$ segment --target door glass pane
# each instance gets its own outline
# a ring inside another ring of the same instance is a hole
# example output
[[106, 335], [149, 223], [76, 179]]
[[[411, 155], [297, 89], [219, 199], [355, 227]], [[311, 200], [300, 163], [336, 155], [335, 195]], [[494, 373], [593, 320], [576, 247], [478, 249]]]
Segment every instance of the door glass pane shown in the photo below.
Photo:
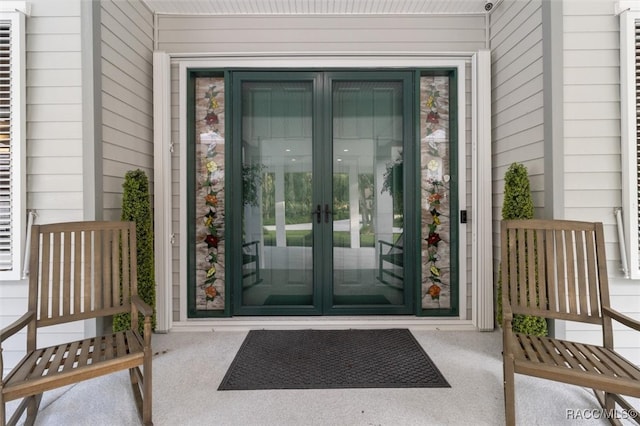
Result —
[[403, 164], [402, 147], [403, 143], [402, 82], [352, 81], [342, 81], [333, 83], [332, 94], [333, 118], [332, 122], [333, 150], [333, 301], [334, 305], [402, 305], [404, 298], [403, 266], [404, 260]]
[[194, 209], [195, 215], [193, 222], [195, 229], [195, 293], [194, 298], [196, 311], [201, 312], [224, 311], [227, 296], [225, 290], [225, 210], [225, 111], [224, 92], [225, 84], [223, 75], [208, 75], [195, 78], [195, 117], [194, 121], [195, 131], [193, 171]]
[[243, 82], [242, 87], [242, 151], [243, 205], [242, 306], [285, 305], [312, 305], [313, 256], [311, 211], [312, 195], [312, 82], [269, 82]]
[[451, 207], [452, 199], [451, 195], [452, 176], [455, 172], [451, 168], [453, 156], [450, 140], [449, 76], [421, 76], [420, 81], [421, 172], [421, 204], [422, 230], [421, 246], [422, 260], [421, 308], [426, 309], [452, 309], [452, 255], [451, 244], [452, 240]]

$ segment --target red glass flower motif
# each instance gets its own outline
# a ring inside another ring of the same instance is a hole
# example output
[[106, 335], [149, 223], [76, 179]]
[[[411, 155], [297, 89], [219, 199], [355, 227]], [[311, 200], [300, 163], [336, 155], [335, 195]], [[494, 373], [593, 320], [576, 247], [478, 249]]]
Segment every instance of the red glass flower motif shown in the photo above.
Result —
[[205, 117], [205, 121], [207, 125], [211, 125], [218, 124], [219, 122], [218, 116], [213, 112], [209, 112]]
[[426, 239], [428, 244], [431, 245], [436, 245], [439, 241], [440, 243], [441, 239], [438, 233], [430, 233], [427, 239]]
[[438, 124], [439, 122], [439, 114], [436, 112], [432, 111], [428, 113], [427, 118], [427, 122], [435, 124]]
[[205, 241], [207, 244], [209, 248], [218, 248], [219, 238], [213, 235], [207, 235], [205, 239]]

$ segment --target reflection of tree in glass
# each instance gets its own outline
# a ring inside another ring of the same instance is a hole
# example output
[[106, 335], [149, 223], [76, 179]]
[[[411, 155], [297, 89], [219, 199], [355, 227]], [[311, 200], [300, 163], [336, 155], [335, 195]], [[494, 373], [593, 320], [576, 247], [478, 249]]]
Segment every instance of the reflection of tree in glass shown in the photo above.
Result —
[[374, 179], [374, 174], [361, 174], [358, 176], [359, 182], [359, 197], [360, 209], [362, 224], [361, 233], [373, 233], [373, 208], [375, 200]]
[[259, 164], [253, 164], [251, 165], [243, 165], [242, 171], [243, 187], [243, 201], [245, 205], [258, 206], [258, 194], [263, 181], [262, 171], [266, 166]]
[[285, 220], [286, 224], [291, 224], [308, 223], [310, 220], [312, 188], [312, 176], [310, 172], [295, 172], [293, 173], [285, 173], [285, 183], [284, 187], [285, 197], [285, 208], [286, 206]]
[[333, 216], [335, 220], [349, 219], [349, 176], [345, 173], [334, 173], [333, 178]]
[[262, 205], [263, 225], [275, 225], [275, 173], [271, 172], [268, 172], [263, 174], [262, 187]]

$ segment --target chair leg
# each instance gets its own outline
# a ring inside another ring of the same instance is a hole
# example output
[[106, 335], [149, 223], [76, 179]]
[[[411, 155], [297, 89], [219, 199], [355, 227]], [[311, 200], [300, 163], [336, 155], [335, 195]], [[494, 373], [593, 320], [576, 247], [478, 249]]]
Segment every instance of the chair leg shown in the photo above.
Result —
[[625, 405], [626, 405], [626, 401], [614, 394], [593, 389], [593, 391], [599, 403], [604, 411], [608, 414], [606, 417], [611, 425], [616, 426], [622, 426], [622, 422], [617, 418], [615, 414], [616, 406], [616, 401]]
[[145, 351], [144, 365], [143, 390], [144, 397], [143, 401], [142, 412], [143, 423], [147, 426], [153, 425], [152, 418], [152, 355], [150, 350]]
[[18, 424], [18, 422], [26, 412], [26, 416], [24, 425], [33, 425], [37, 416], [42, 396], [42, 392], [41, 394], [24, 397], [7, 422], [6, 417], [6, 410], [5, 403], [4, 400], [0, 407], [0, 424], [2, 425], [13, 426]]
[[505, 424], [508, 426], [515, 426], [515, 401], [514, 378], [514, 366], [510, 359], [505, 358], [503, 361], [504, 398], [505, 408]]
[[151, 361], [145, 358], [142, 371], [137, 367], [130, 369], [131, 385], [135, 400], [136, 407], [144, 425], [149, 426], [153, 425], [152, 418], [152, 386]]
[[29, 397], [27, 408], [27, 416], [25, 422], [25, 426], [32, 426], [35, 422], [36, 416], [37, 416], [41, 400], [42, 400], [42, 393]]

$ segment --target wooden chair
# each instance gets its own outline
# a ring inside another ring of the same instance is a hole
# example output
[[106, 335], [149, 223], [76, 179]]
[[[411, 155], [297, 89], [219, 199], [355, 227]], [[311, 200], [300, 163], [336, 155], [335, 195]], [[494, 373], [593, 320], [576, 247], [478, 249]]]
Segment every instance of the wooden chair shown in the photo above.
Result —
[[[612, 319], [640, 332], [640, 322], [613, 310], [610, 305], [603, 230], [602, 224], [562, 220], [515, 220], [501, 222], [501, 277], [503, 289], [503, 346], [505, 407], [506, 425], [515, 425], [514, 373], [516, 373], [592, 388], [612, 424], [620, 424], [615, 417], [616, 403], [623, 409], [631, 411], [632, 407], [621, 395], [640, 397], [640, 369], [617, 353], [613, 346]], [[512, 321], [515, 314], [531, 315], [554, 320], [578, 321], [599, 326], [602, 331], [602, 345], [587, 344], [546, 337], [537, 337], [513, 332]]]
[[[36, 225], [32, 228], [28, 310], [24, 316], [0, 331], [0, 372], [3, 368], [1, 344], [9, 337], [26, 327], [26, 354], [0, 383], [0, 421], [4, 425], [6, 420], [5, 402], [22, 398], [21, 404], [7, 424], [16, 424], [26, 409], [27, 415], [26, 424], [34, 424], [43, 392], [53, 389], [122, 370], [128, 369], [138, 410], [145, 425], [152, 425], [152, 378], [151, 317], [153, 310], [137, 296], [136, 238], [134, 222], [75, 222], [44, 225]], [[39, 347], [37, 339], [43, 328], [69, 322], [110, 316], [121, 313], [130, 313], [132, 326], [127, 330], [47, 347]], [[144, 315], [143, 336], [138, 331], [138, 314]], [[91, 423], [91, 413], [78, 412], [78, 416], [86, 416], [86, 422]], [[113, 407], [114, 412], [122, 407]]]
[[[394, 243], [392, 243], [382, 240], [378, 240], [379, 245], [378, 280], [387, 285], [395, 287], [397, 286], [402, 287], [403, 275], [397, 273], [398, 269], [402, 270], [404, 261], [404, 249], [403, 245], [404, 239], [404, 234], [403, 232]], [[392, 268], [385, 268], [386, 263], [392, 264]]]
[[[242, 283], [246, 287], [256, 285], [262, 282], [260, 271], [260, 241], [257, 240], [249, 242], [243, 244], [243, 251], [242, 255], [243, 265], [243, 281], [246, 280], [247, 284]], [[256, 276], [251, 283], [248, 279], [253, 276]], [[250, 268], [252, 264], [254, 268]]]

